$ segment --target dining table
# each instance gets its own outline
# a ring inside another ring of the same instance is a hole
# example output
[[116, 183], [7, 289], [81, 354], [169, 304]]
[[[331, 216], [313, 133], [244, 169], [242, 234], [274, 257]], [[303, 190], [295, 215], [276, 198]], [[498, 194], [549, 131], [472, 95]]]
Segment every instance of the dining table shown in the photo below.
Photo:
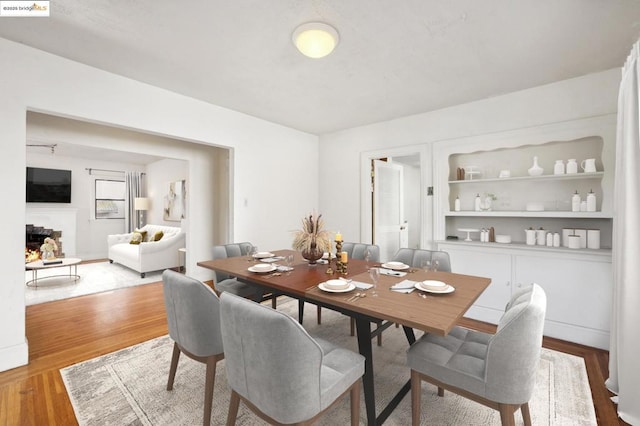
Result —
[[[402, 326], [409, 345], [416, 341], [414, 330], [445, 336], [450, 332], [491, 282], [490, 278], [421, 269], [405, 265], [403, 270], [382, 268], [382, 263], [355, 259], [348, 259], [346, 273], [338, 273], [334, 258], [331, 264], [321, 263], [311, 265], [298, 252], [286, 249], [269, 252], [277, 265], [285, 265], [283, 260], [287, 255], [294, 254], [293, 270], [285, 271], [280, 268], [273, 271], [255, 273], [252, 266], [263, 260], [247, 256], [201, 261], [196, 265], [212, 270], [226, 273], [244, 281], [259, 285], [276, 294], [286, 295], [299, 300], [299, 321], [301, 321], [305, 302], [340, 312], [355, 319], [359, 353], [365, 357], [365, 370], [363, 378], [363, 390], [368, 425], [381, 425], [410, 390], [410, 380], [408, 380], [380, 413], [376, 413], [373, 362], [372, 340], [394, 323]], [[350, 280], [350, 291], [329, 291], [324, 284], [328, 279], [341, 279]], [[428, 280], [438, 281], [448, 285], [446, 292], [430, 292], [421, 288], [421, 283]], [[366, 288], [373, 282], [367, 270], [377, 267], [382, 271], [376, 287], [377, 296], [373, 296], [373, 288]], [[397, 291], [390, 289], [395, 286], [406, 287]]]

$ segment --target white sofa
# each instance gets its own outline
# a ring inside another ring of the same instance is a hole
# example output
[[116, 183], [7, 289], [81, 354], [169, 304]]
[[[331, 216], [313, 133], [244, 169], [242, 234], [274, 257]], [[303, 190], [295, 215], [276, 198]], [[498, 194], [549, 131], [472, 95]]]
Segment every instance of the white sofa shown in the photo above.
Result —
[[147, 231], [147, 239], [154, 236], [157, 231], [162, 231], [165, 235], [158, 241], [147, 241], [137, 244], [130, 244], [133, 233], [118, 234], [108, 235], [108, 258], [111, 263], [115, 262], [134, 270], [140, 273], [141, 277], [144, 278], [146, 272], [162, 270], [179, 266], [179, 262], [178, 249], [185, 247], [186, 238], [186, 234], [178, 227], [155, 225], [148, 224], [142, 227], [141, 230]]

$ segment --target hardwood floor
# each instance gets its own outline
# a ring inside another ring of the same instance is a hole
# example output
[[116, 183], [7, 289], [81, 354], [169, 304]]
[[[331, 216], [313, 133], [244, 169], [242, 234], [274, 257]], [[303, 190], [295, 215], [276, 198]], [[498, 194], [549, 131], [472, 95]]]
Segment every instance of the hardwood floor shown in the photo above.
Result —
[[[27, 307], [26, 332], [29, 343], [30, 364], [0, 373], [0, 425], [72, 425], [77, 424], [59, 369], [70, 365], [166, 334], [167, 330], [161, 282], [47, 303]], [[604, 385], [608, 369], [608, 352], [573, 344], [555, 339], [544, 338], [544, 347], [584, 357], [599, 425], [627, 425], [617, 418], [616, 410]], [[494, 326], [470, 320], [463, 320], [465, 326], [492, 332]]]

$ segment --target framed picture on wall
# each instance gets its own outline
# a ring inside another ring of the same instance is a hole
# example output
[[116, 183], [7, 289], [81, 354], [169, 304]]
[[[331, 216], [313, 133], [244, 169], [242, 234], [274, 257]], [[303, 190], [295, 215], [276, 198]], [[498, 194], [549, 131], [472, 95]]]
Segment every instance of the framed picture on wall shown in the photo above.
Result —
[[180, 180], [180, 181], [169, 182], [168, 194], [164, 196], [164, 221], [179, 221], [186, 218], [186, 180]]

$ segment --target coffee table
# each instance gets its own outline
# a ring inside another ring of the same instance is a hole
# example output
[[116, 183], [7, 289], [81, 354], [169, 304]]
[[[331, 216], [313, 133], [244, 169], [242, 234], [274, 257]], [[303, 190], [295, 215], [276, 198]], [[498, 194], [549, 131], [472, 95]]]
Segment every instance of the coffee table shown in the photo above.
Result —
[[[26, 282], [27, 287], [33, 285], [37, 288], [39, 279], [40, 280], [57, 277], [68, 277], [76, 282], [81, 278], [77, 273], [77, 265], [82, 262], [80, 258], [61, 258], [59, 263], [46, 264], [41, 260], [33, 261], [26, 264], [25, 268], [32, 271], [32, 279]], [[50, 275], [38, 278], [38, 271], [48, 269], [59, 268], [69, 266], [69, 274], [64, 274]]]

